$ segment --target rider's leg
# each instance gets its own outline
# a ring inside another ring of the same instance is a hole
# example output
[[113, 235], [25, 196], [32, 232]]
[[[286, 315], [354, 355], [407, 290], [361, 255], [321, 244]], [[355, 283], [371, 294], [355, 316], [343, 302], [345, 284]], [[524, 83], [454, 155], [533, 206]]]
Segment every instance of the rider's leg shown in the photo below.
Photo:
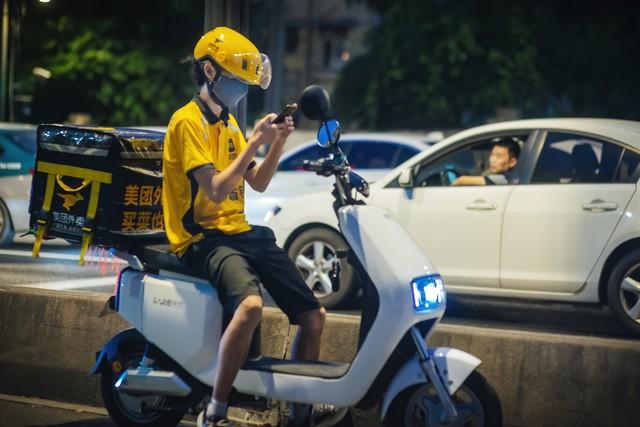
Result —
[[251, 343], [254, 331], [260, 322], [263, 303], [259, 286], [259, 278], [244, 256], [238, 249], [220, 245], [212, 251], [207, 263], [207, 267], [210, 281], [216, 288], [220, 301], [229, 320], [220, 340], [218, 348], [218, 364], [214, 380], [212, 400], [207, 409], [206, 413], [207, 417], [225, 418], [228, 398], [231, 391], [233, 382], [241, 366], [245, 363]]
[[326, 310], [322, 307], [301, 313], [298, 317], [298, 330], [292, 346], [293, 359], [304, 360], [317, 360], [319, 356], [321, 342], [321, 338], [326, 318]]
[[262, 298], [255, 295], [250, 295], [241, 302], [230, 321], [223, 334], [219, 345], [218, 364], [214, 381], [213, 398], [219, 402], [227, 402], [232, 386], [234, 380], [241, 366], [245, 363], [250, 346], [254, 331], [260, 322], [262, 313]]

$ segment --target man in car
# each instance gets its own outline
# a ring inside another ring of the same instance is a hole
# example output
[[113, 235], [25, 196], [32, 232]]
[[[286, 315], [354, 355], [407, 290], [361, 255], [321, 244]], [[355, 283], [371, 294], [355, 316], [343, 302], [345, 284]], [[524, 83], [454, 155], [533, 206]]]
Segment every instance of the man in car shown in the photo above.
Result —
[[[244, 180], [256, 191], [265, 191], [276, 169], [285, 141], [294, 129], [293, 119], [288, 115], [282, 124], [273, 124], [276, 114], [268, 114], [258, 122], [251, 137], [246, 141], [234, 117], [228, 112], [246, 95], [249, 85], [259, 85], [265, 90], [272, 76], [268, 59], [244, 36], [226, 27], [217, 27], [203, 35], [195, 46], [193, 68], [198, 91], [192, 100], [174, 113], [168, 126], [163, 153], [163, 207], [166, 232], [173, 250], [195, 274], [205, 275], [216, 288], [228, 322], [219, 343], [218, 362], [211, 401], [198, 418], [198, 427], [227, 425], [227, 403], [235, 377], [246, 360], [254, 331], [261, 319], [263, 301], [260, 288], [261, 282], [292, 323], [300, 325], [293, 349], [294, 359], [315, 360], [319, 357], [320, 341], [326, 314], [296, 268], [282, 249], [276, 246], [273, 232], [265, 227], [250, 226], [244, 216]], [[252, 159], [261, 145], [271, 145], [264, 160], [259, 166]], [[308, 406], [298, 406], [297, 410], [306, 419], [310, 410]], [[293, 407], [294, 416], [300, 418]]]
[[460, 176], [451, 184], [454, 186], [471, 186], [494, 185], [505, 185], [513, 182], [512, 172], [516, 165], [520, 154], [520, 146], [516, 140], [510, 138], [508, 139], [500, 139], [493, 143], [489, 158], [489, 174], [484, 176]]

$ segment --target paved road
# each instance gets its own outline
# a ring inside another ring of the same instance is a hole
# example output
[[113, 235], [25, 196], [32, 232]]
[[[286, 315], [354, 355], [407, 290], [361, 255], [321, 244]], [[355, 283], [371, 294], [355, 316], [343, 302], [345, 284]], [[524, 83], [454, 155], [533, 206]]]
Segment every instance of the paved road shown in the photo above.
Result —
[[[479, 326], [496, 327], [515, 326], [524, 330], [603, 336], [626, 337], [626, 335], [612, 320], [607, 307], [543, 302], [525, 302], [509, 300], [454, 296], [450, 295], [446, 314], [443, 321], [447, 323], [468, 324]], [[123, 265], [119, 260], [106, 256], [102, 253], [94, 253], [88, 258], [85, 267], [77, 266], [78, 248], [59, 240], [44, 242], [40, 259], [31, 258], [32, 237], [16, 238], [12, 246], [0, 248], [0, 285], [9, 286], [24, 286], [65, 291], [97, 292], [112, 294], [117, 272]], [[340, 312], [347, 314], [359, 315], [357, 304]], [[267, 305], [273, 304], [267, 297]]]
[[[108, 416], [105, 409], [87, 406], [40, 399], [5, 395], [0, 395], [0, 427], [114, 427], [115, 425]], [[178, 425], [183, 427], [196, 425], [192, 419], [185, 419]]]

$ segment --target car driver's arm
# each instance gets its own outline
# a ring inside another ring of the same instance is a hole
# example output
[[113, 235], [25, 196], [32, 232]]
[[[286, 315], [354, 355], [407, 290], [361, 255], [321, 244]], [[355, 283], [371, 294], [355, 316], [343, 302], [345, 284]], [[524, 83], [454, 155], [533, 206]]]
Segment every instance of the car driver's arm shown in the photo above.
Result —
[[460, 176], [450, 185], [455, 186], [481, 186], [486, 185], [486, 181], [484, 177], [480, 176]]

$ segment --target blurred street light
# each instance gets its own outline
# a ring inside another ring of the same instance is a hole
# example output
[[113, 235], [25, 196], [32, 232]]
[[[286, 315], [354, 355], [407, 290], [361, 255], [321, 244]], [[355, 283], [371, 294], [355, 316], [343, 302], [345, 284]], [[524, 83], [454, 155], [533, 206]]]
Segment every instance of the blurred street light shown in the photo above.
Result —
[[51, 71], [41, 67], [34, 67], [32, 70], [32, 74], [40, 77], [44, 79], [50, 79], [52, 75]]

